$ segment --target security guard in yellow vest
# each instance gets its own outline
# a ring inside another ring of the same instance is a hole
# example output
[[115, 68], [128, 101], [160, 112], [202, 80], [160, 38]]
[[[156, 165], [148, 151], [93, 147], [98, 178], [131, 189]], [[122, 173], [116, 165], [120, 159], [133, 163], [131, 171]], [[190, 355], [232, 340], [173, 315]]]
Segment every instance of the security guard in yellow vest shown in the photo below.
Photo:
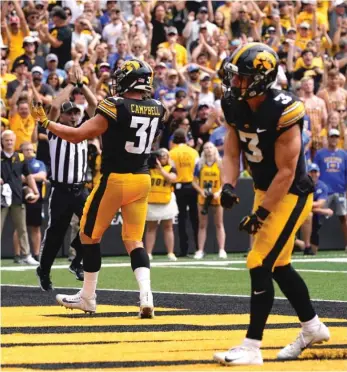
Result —
[[173, 219], [178, 213], [175, 194], [171, 191], [173, 190], [172, 183], [176, 181], [176, 170], [170, 162], [169, 153], [167, 149], [163, 148], [158, 151], [158, 156], [153, 167], [150, 165], [151, 189], [148, 198], [148, 205], [146, 221], [147, 221], [147, 226], [145, 238], [145, 247], [151, 261], [152, 257], [152, 253], [155, 241], [158, 224], [161, 223], [163, 230], [164, 239], [168, 254], [167, 255], [168, 259], [175, 262], [177, 259], [174, 253], [174, 244]]
[[206, 234], [208, 222], [208, 206], [211, 205], [213, 206], [214, 221], [216, 229], [216, 233], [219, 250], [219, 258], [228, 258], [225, 249], [225, 232], [223, 218], [223, 209], [220, 202], [221, 186], [221, 181], [222, 177], [221, 170], [221, 159], [218, 150], [215, 145], [210, 142], [206, 142], [204, 145], [201, 159], [196, 166], [194, 172], [195, 182], [194, 180], [193, 185], [199, 194], [198, 200], [199, 220], [198, 245], [198, 250], [193, 257], [196, 259], [202, 259], [204, 256], [204, 247], [206, 239]]
[[186, 230], [187, 207], [189, 207], [189, 214], [190, 220], [194, 234], [195, 242], [197, 248], [198, 219], [197, 202], [197, 193], [192, 184], [194, 176], [194, 169], [199, 159], [199, 155], [197, 151], [186, 144], [186, 135], [184, 129], [178, 129], [174, 132], [173, 143], [178, 145], [169, 152], [170, 156], [174, 163], [177, 171], [177, 179], [175, 185], [175, 192], [179, 213], [178, 221], [180, 245], [180, 256], [183, 257], [188, 255], [188, 236]]

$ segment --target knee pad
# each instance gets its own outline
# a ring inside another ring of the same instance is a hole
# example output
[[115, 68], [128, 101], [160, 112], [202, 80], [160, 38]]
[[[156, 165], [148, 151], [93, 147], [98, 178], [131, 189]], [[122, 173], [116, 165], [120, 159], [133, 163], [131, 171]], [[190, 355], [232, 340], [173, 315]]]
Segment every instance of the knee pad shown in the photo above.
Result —
[[132, 269], [134, 272], [137, 268], [142, 267], [150, 268], [150, 264], [148, 255], [144, 248], [142, 246], [131, 251], [130, 256]]
[[258, 267], [251, 269], [250, 272], [251, 281], [252, 293], [257, 292], [267, 291], [273, 292], [272, 274], [271, 269], [268, 268], [264, 266], [258, 266]]
[[101, 255], [100, 244], [98, 243], [96, 244], [87, 244], [83, 245], [84, 250], [83, 259], [83, 263], [84, 271], [89, 272], [96, 272], [100, 271], [101, 265]]

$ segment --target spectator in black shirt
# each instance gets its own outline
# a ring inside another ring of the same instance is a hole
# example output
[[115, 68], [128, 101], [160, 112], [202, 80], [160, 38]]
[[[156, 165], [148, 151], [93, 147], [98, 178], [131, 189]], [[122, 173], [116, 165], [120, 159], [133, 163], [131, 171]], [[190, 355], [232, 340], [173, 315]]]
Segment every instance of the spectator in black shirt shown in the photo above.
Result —
[[153, 11], [153, 17], [151, 21], [151, 22], [153, 26], [151, 48], [151, 55], [155, 56], [159, 44], [166, 41], [167, 40], [166, 35], [166, 29], [167, 25], [165, 22], [165, 17], [166, 13], [164, 5], [160, 4], [159, 4], [157, 5], [156, 5]]
[[44, 72], [42, 68], [38, 66], [35, 66], [32, 70], [33, 91], [35, 89], [38, 94], [38, 96], [44, 105], [49, 105], [53, 102], [52, 101], [54, 94], [53, 90], [49, 85], [42, 82], [43, 76], [43, 72]]
[[49, 32], [47, 25], [41, 24], [40, 28], [38, 29], [41, 41], [46, 43], [50, 43], [51, 47], [49, 52], [58, 56], [59, 63], [58, 64], [58, 68], [63, 69], [66, 62], [72, 59], [71, 56], [71, 47], [72, 35], [71, 28], [67, 24], [67, 17], [65, 11], [60, 7], [54, 7], [51, 14], [54, 26]]
[[23, 41], [24, 54], [18, 57], [15, 61], [17, 60], [24, 59], [27, 61], [29, 71], [31, 71], [34, 66], [38, 66], [42, 68], [45, 68], [45, 60], [43, 56], [38, 56], [36, 53], [36, 49], [38, 45], [37, 39], [31, 36], [26, 36]]
[[24, 156], [14, 151], [16, 138], [15, 133], [9, 130], [5, 130], [1, 137], [2, 141], [1, 162], [2, 163], [0, 185], [8, 184], [12, 192], [12, 204], [8, 207], [1, 208], [1, 231], [2, 231], [8, 214], [10, 214], [15, 228], [17, 231], [20, 245], [21, 257], [15, 257], [15, 263], [25, 263], [31, 265], [36, 265], [40, 264], [30, 255], [30, 249], [27, 232], [26, 221], [26, 212], [22, 197], [23, 182], [22, 177], [24, 176], [28, 185], [32, 190], [34, 194], [31, 198], [26, 200], [29, 203], [36, 203], [40, 195], [35, 181], [33, 177], [29, 172], [27, 164], [24, 160]]

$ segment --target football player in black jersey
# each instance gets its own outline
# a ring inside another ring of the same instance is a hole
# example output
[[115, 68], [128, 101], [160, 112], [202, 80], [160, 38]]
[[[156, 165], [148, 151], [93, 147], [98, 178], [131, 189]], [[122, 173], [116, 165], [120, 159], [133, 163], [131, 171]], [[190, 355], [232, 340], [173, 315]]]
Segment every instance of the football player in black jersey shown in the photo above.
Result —
[[85, 122], [78, 128], [63, 126], [47, 119], [41, 105], [33, 106], [33, 115], [42, 125], [61, 138], [75, 143], [102, 135], [103, 150], [102, 155], [102, 177], [89, 196], [85, 205], [81, 222], [81, 240], [84, 245], [84, 280], [83, 289], [74, 296], [60, 295], [56, 296], [58, 302], [65, 307], [78, 309], [88, 312], [95, 312], [96, 306], [95, 293], [98, 275], [101, 265], [100, 242], [103, 234], [109, 226], [117, 211], [121, 208], [123, 218], [122, 237], [127, 251], [131, 259], [131, 265], [140, 288], [140, 318], [150, 318], [154, 316], [153, 299], [150, 284], [150, 268], [149, 259], [142, 242], [147, 208], [147, 199], [151, 184], [147, 163], [153, 142], [166, 116], [166, 110], [159, 101], [147, 98], [152, 89], [153, 71], [147, 63], [133, 58], [125, 62], [113, 75], [113, 85], [115, 96], [104, 99], [97, 107], [95, 117]]
[[214, 355], [215, 360], [226, 365], [263, 364], [260, 348], [264, 328], [274, 300], [273, 278], [298, 314], [302, 327], [299, 338], [279, 352], [277, 359], [296, 359], [305, 348], [315, 343], [329, 340], [329, 329], [319, 320], [311, 303], [307, 287], [303, 280], [291, 265], [291, 256], [296, 232], [307, 217], [312, 207], [313, 193], [313, 183], [306, 173], [301, 136], [304, 107], [303, 103], [291, 93], [270, 88], [276, 79], [278, 68], [278, 56], [271, 48], [261, 43], [248, 43], [238, 48], [224, 65], [223, 81], [226, 85], [226, 92], [222, 102], [226, 120], [229, 125], [224, 144], [224, 184], [221, 196], [222, 207], [229, 208], [240, 202], [235, 192], [240, 166], [240, 152], [244, 152], [254, 180], [255, 196], [253, 212], [241, 220], [239, 228], [253, 236], [253, 245], [247, 259], [247, 266], [250, 270], [251, 290], [250, 323], [246, 337], [241, 346]]

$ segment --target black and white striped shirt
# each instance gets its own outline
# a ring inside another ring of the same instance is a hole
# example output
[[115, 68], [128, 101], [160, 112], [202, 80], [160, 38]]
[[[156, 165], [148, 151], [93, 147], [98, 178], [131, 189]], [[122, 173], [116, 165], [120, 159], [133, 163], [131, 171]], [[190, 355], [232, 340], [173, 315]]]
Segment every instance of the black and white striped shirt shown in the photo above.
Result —
[[77, 144], [74, 144], [60, 138], [48, 131], [49, 146], [51, 162], [51, 177], [53, 181], [68, 184], [72, 184], [84, 182], [86, 178], [87, 166], [87, 158], [88, 144], [87, 139]]

